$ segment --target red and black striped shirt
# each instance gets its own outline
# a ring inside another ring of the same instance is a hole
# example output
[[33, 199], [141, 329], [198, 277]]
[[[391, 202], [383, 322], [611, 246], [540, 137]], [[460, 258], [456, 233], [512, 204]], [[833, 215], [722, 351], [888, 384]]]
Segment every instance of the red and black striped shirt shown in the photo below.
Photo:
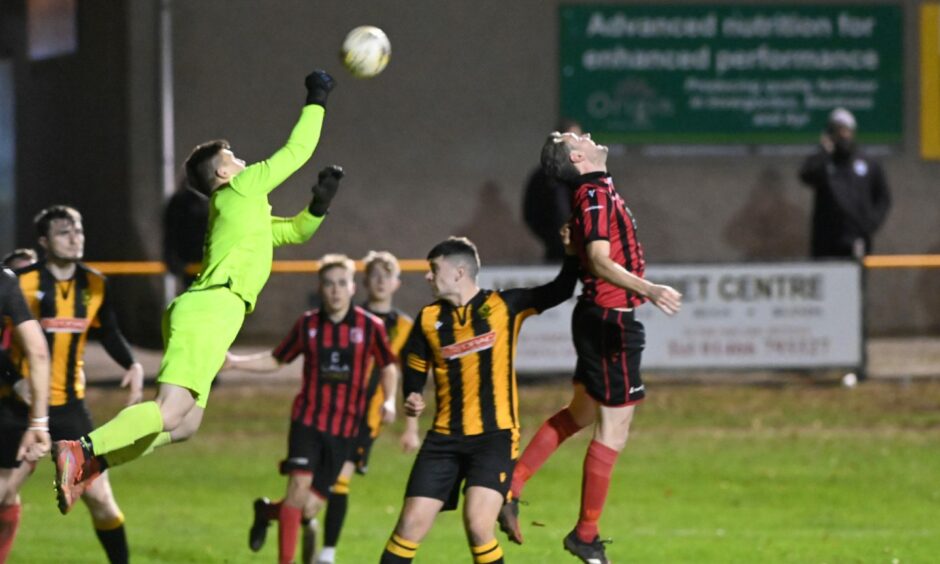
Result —
[[293, 403], [291, 419], [330, 435], [341, 437], [356, 436], [367, 409], [370, 359], [374, 359], [376, 367], [384, 367], [397, 361], [389, 344], [384, 324], [378, 317], [357, 306], [351, 306], [345, 318], [336, 324], [324, 313], [315, 309], [304, 313], [294, 325], [290, 332], [272, 354], [282, 363], [292, 362], [300, 353], [304, 355], [303, 384]]
[[572, 203], [573, 216], [572, 237], [577, 247], [582, 267], [581, 278], [583, 289], [580, 298], [605, 308], [622, 308], [639, 306], [646, 301], [644, 297], [594, 276], [588, 269], [587, 256], [587, 245], [593, 241], [606, 240], [610, 243], [610, 258], [630, 272], [640, 277], [644, 277], [645, 263], [642, 246], [637, 237], [637, 228], [635, 219], [614, 187], [611, 177], [605, 172], [584, 174], [576, 180]]

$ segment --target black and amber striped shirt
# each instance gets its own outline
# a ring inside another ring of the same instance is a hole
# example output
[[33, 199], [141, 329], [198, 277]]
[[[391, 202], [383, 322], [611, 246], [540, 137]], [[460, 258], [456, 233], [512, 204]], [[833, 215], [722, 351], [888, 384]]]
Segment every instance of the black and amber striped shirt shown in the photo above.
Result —
[[571, 297], [577, 281], [577, 259], [571, 257], [566, 260], [560, 273], [552, 282], [533, 288], [502, 290], [480, 290], [466, 305], [458, 307], [442, 299], [421, 308], [402, 354], [404, 395], [423, 391], [429, 371], [433, 372], [436, 391], [436, 410], [432, 431], [449, 435], [474, 435], [499, 430], [517, 430], [519, 426], [517, 386], [514, 361], [521, 325], [526, 318], [557, 305]]
[[[58, 406], [83, 399], [85, 394], [84, 351], [89, 331], [95, 328], [106, 351], [119, 364], [127, 370], [134, 361], [132, 353], [118, 326], [116, 315], [109, 303], [106, 276], [79, 262], [70, 280], [57, 280], [42, 261], [17, 271], [20, 287], [32, 315], [39, 320], [47, 340], [51, 356], [51, 375], [49, 405]], [[14, 343], [10, 354], [20, 374], [28, 377], [29, 369], [24, 351]]]
[[645, 261], [643, 249], [637, 237], [637, 223], [622, 197], [617, 192], [609, 175], [603, 171], [581, 175], [575, 182], [572, 203], [572, 240], [577, 247], [582, 263], [582, 276], [583, 290], [579, 299], [592, 302], [604, 308], [622, 308], [639, 306], [647, 300], [643, 296], [622, 288], [593, 275], [587, 267], [587, 245], [593, 241], [606, 240], [610, 245], [609, 255], [612, 260], [637, 276], [644, 277]]

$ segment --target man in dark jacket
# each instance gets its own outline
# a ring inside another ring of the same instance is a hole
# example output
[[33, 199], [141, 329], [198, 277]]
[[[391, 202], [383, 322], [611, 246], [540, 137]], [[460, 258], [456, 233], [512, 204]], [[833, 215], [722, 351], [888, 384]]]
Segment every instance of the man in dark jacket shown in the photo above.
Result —
[[859, 152], [855, 141], [856, 123], [854, 116], [845, 109], [837, 108], [830, 114], [828, 125], [820, 140], [820, 150], [806, 159], [800, 170], [800, 179], [815, 191], [812, 230], [811, 253], [814, 258], [831, 257], [860, 258], [871, 251], [872, 236], [882, 225], [890, 207], [890, 195], [883, 171], [879, 164]]

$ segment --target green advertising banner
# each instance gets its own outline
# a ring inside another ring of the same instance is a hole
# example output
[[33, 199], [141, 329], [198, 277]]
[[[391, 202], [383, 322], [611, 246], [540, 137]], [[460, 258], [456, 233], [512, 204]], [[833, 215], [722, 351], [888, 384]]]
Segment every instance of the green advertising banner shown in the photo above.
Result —
[[598, 140], [619, 143], [760, 144], [811, 143], [817, 140], [830, 110], [844, 106], [856, 115], [862, 141], [892, 144], [901, 140], [903, 87], [902, 8], [898, 5], [562, 5], [560, 9], [560, 109], [562, 116], [575, 119]]

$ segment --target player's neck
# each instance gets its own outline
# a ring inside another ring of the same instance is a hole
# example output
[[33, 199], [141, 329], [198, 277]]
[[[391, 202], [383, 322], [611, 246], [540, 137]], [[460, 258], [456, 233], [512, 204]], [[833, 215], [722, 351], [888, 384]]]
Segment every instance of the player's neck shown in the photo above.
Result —
[[459, 294], [448, 296], [446, 299], [453, 305], [457, 307], [461, 307], [467, 304], [479, 293], [480, 289], [475, 283], [471, 286], [468, 286], [460, 290]]
[[68, 280], [73, 278], [76, 270], [76, 263], [73, 261], [60, 261], [49, 257], [46, 262], [46, 269], [58, 280]]
[[338, 323], [342, 321], [347, 315], [351, 306], [348, 306], [340, 310], [332, 311], [324, 310], [330, 320], [334, 323]]
[[371, 311], [377, 313], [388, 313], [392, 311], [392, 302], [391, 297], [387, 299], [380, 299], [376, 300], [370, 299], [367, 302], [367, 308]]

